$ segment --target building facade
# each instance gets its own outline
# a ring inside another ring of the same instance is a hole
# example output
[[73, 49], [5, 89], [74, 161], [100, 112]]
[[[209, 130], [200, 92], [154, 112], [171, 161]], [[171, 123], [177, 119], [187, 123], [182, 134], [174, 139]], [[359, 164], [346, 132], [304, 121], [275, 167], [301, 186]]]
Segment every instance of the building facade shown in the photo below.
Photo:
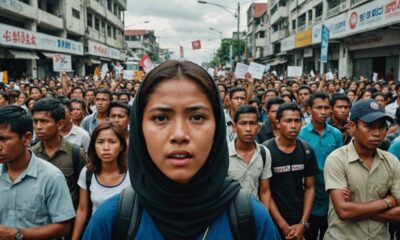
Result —
[[267, 37], [269, 33], [267, 24], [268, 22], [268, 3], [252, 3], [247, 11], [247, 24], [246, 47], [246, 56], [249, 62], [254, 60], [260, 62], [269, 51], [268, 37]]
[[358, 78], [361, 74], [372, 80], [372, 75], [376, 73], [384, 79], [393, 68], [396, 80], [400, 80], [400, 2], [391, 0], [279, 0], [271, 0], [268, 7], [270, 35], [267, 36], [272, 47], [272, 52], [267, 54], [267, 61], [274, 69], [282, 72], [286, 70], [288, 66], [303, 66], [303, 72], [320, 71], [322, 66], [319, 60], [321, 53], [321, 33], [322, 25], [326, 25], [330, 32], [328, 62], [323, 65], [325, 72], [330, 70], [337, 73], [340, 78], [354, 76]]
[[72, 69], [76, 75], [83, 75], [91, 72], [95, 65], [103, 62], [120, 61], [126, 60], [122, 51], [123, 47], [124, 13], [126, 9], [127, 0], [8, 0], [0, 2], [0, 70], [7, 70], [10, 78], [19, 78], [23, 76], [41, 77], [54, 75], [52, 58], [54, 54], [61, 54], [70, 55], [72, 60]]
[[135, 29], [133, 30], [125, 30], [125, 42], [127, 43], [128, 53], [132, 56], [136, 56], [140, 58], [144, 56], [147, 53], [151, 57], [159, 54], [159, 45], [158, 45], [154, 30]]

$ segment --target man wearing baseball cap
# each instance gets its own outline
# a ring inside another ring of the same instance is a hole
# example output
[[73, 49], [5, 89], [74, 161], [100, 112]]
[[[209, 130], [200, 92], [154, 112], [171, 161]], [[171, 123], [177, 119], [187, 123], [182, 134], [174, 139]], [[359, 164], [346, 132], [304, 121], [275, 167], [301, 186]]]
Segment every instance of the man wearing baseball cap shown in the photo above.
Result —
[[343, 239], [390, 239], [388, 222], [400, 222], [400, 163], [392, 154], [378, 149], [387, 132], [387, 121], [393, 122], [392, 118], [384, 113], [375, 100], [359, 100], [351, 109], [349, 127], [353, 137], [350, 143], [332, 152], [327, 158], [324, 170], [325, 188], [329, 195], [328, 229], [325, 235], [324, 240]]

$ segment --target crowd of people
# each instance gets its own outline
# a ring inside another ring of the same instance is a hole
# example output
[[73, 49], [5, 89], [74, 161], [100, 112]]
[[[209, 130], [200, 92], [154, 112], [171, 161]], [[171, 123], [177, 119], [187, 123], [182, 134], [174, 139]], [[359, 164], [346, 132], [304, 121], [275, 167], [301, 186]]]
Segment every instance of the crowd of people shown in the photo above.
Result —
[[[143, 81], [131, 81], [110, 72], [105, 79], [96, 81], [94, 77], [70, 77], [64, 71], [57, 77], [10, 80], [8, 84], [0, 83], [0, 239], [116, 239], [121, 235], [129, 239], [246, 239], [250, 236], [255, 239], [400, 239], [400, 204], [400, 84], [393, 79], [373, 81], [364, 77], [338, 79], [335, 75], [331, 81], [321, 74], [289, 78], [267, 73], [260, 79], [255, 79], [248, 72], [243, 79], [237, 79], [232, 71], [223, 76], [211, 76], [197, 64], [172, 60], [161, 64], [144, 76]], [[139, 214], [139, 219], [129, 218], [125, 235], [121, 233], [119, 225], [121, 206], [128, 194], [128, 189], [134, 189], [131, 205], [139, 203], [128, 215]], [[249, 217], [248, 225], [234, 224], [237, 210], [230, 204], [238, 202], [242, 195], [250, 206]], [[249, 228], [251, 234], [242, 230]]]

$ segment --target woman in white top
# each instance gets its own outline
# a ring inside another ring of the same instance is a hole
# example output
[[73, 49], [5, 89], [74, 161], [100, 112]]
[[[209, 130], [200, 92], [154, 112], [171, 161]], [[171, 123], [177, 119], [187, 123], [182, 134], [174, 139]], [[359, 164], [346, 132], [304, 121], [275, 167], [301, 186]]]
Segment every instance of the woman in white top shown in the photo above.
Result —
[[[131, 185], [129, 176], [127, 170], [127, 144], [122, 130], [117, 124], [107, 121], [100, 124], [94, 131], [92, 135], [88, 150], [88, 162], [87, 166], [83, 168], [80, 174], [78, 182], [80, 189], [79, 205], [77, 210], [72, 239], [76, 240], [80, 239], [81, 235], [84, 231], [85, 225], [87, 221], [96, 210], [99, 205], [112, 196], [121, 192], [126, 187]], [[90, 181], [90, 187], [88, 191], [86, 180], [87, 174], [91, 174]], [[92, 209], [89, 208], [92, 204]]]

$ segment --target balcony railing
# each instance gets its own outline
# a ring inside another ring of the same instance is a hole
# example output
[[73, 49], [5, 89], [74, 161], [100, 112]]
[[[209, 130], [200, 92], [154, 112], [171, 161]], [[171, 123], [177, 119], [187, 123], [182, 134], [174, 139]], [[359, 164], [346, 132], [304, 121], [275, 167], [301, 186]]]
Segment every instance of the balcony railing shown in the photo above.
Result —
[[288, 8], [286, 7], [280, 6], [277, 11], [273, 14], [271, 16], [270, 20], [271, 24], [274, 24], [280, 20], [288, 17]]
[[328, 10], [326, 14], [327, 18], [329, 18], [339, 14], [340, 13], [346, 11], [348, 8], [348, 2], [349, 1], [345, 0], [337, 6], [332, 8]]
[[351, 0], [351, 8], [355, 7], [363, 3], [370, 1], [371, 0]]
[[279, 30], [271, 34], [271, 42], [275, 42], [280, 40], [288, 36], [289, 34], [288, 30]]

